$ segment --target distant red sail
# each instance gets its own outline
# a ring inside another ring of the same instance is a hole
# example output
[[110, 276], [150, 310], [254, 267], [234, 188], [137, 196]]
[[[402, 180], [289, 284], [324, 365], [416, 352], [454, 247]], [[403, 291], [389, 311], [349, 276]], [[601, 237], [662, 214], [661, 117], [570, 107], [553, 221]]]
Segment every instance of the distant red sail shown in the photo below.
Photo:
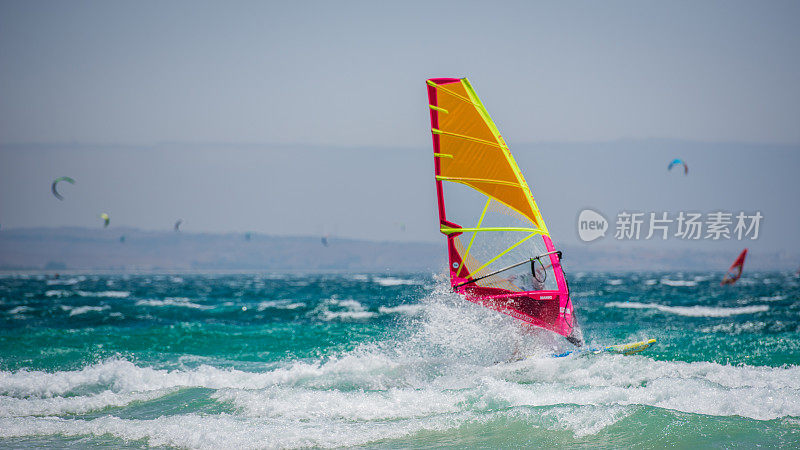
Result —
[[739, 255], [732, 265], [731, 265], [723, 279], [720, 285], [733, 284], [741, 277], [743, 271], [743, 267], [748, 250], [746, 247]]

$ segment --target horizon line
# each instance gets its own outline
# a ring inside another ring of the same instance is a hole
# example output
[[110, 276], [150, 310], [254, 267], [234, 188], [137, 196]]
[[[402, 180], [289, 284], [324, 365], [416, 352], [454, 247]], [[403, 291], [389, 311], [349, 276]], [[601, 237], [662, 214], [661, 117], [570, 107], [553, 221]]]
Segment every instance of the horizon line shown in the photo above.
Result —
[[[96, 149], [100, 147], [129, 148], [186, 147], [192, 146], [199, 147], [225, 146], [236, 147], [310, 147], [348, 149], [368, 149], [378, 147], [386, 149], [415, 149], [420, 147], [412, 145], [365, 144], [351, 145], [336, 143], [300, 142], [280, 142], [258, 141], [245, 142], [229, 141], [180, 141], [170, 140], [134, 143], [119, 142], [75, 141], [62, 141], [40, 142], [33, 141], [19, 142], [0, 142], [0, 148], [5, 149], [40, 147], [52, 147], [66, 149], [73, 149], [77, 147], [86, 147], [86, 149]], [[621, 137], [616, 139], [594, 140], [553, 140], [523, 141], [514, 143], [510, 146], [531, 145], [589, 145], [623, 143], [655, 142], [718, 145], [768, 146], [775, 147], [800, 147], [800, 142], [725, 140], [717, 140], [661, 137]]]

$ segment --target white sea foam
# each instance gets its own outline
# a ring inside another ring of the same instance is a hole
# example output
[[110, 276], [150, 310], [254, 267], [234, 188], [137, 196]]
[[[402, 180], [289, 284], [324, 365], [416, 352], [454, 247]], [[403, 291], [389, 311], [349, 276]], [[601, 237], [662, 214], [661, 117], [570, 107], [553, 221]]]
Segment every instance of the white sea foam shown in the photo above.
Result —
[[83, 276], [82, 279], [78, 278], [58, 279], [51, 279], [46, 281], [46, 285], [50, 286], [57, 285], [63, 285], [67, 286], [70, 285], [74, 285], [86, 279]]
[[691, 317], [727, 317], [735, 315], [748, 314], [753, 314], [768, 311], [769, 305], [755, 305], [740, 307], [710, 307], [697, 305], [693, 306], [671, 306], [652, 303], [628, 302], [610, 302], [605, 305], [609, 307], [636, 309], [651, 309], [663, 312], [668, 313]]
[[88, 291], [83, 291], [79, 290], [74, 292], [81, 297], [94, 297], [117, 298], [126, 298], [130, 296], [130, 292], [126, 291], [102, 291], [98, 292]]
[[390, 286], [409, 285], [413, 285], [422, 284], [416, 280], [399, 278], [393, 277], [374, 277], [373, 280], [376, 283], [382, 286]]
[[413, 315], [420, 314], [424, 306], [420, 304], [403, 304], [392, 307], [379, 307], [379, 312], [382, 314], [391, 314], [400, 313], [404, 314]]
[[596, 296], [598, 292], [594, 290], [591, 290], [587, 291], [571, 291], [571, 297], [578, 298], [583, 297]]
[[635, 409], [627, 406], [616, 406], [604, 407], [593, 405], [581, 405], [579, 406], [567, 406], [557, 407], [544, 411], [541, 416], [545, 419], [551, 419], [548, 428], [553, 429], [559, 429], [571, 431], [578, 437], [595, 434], [607, 427], [630, 415]]
[[788, 297], [785, 295], [775, 295], [773, 296], [765, 296], [759, 297], [759, 300], [766, 301], [777, 301], [784, 300]]
[[347, 299], [343, 300], [334, 300], [334, 303], [341, 307], [347, 308], [353, 310], [359, 311], [365, 309], [363, 305], [359, 302], [355, 300], [351, 299]]
[[257, 391], [228, 389], [217, 391], [212, 397], [218, 400], [231, 403], [245, 414], [252, 417], [292, 418], [303, 421], [323, 418], [361, 421], [392, 420], [459, 412], [458, 404], [468, 400], [466, 393], [444, 391], [436, 387], [414, 390], [395, 388], [373, 392], [363, 391], [321, 390], [304, 388], [275, 386], [267, 389]]
[[81, 306], [76, 306], [60, 305], [60, 308], [65, 311], [69, 311], [69, 315], [73, 316], [85, 314], [91, 312], [98, 312], [110, 309], [110, 306], [106, 305], [98, 306], [85, 305]]
[[359, 320], [368, 319], [376, 316], [377, 314], [373, 312], [369, 311], [324, 311], [322, 318], [323, 320], [328, 321], [339, 319], [348, 319]]
[[623, 281], [622, 279], [610, 279], [606, 281], [609, 285], [614, 286], [620, 285], [624, 282]]
[[288, 309], [288, 310], [306, 307], [306, 303], [300, 302], [294, 302], [290, 300], [277, 300], [275, 301], [264, 301], [259, 303], [258, 308], [257, 306], [258, 311], [263, 311], [267, 309]]
[[0, 402], [3, 406], [0, 410], [0, 417], [15, 417], [72, 414], [82, 414], [107, 408], [125, 406], [136, 401], [146, 401], [156, 399], [176, 389], [166, 389], [143, 392], [126, 393], [122, 394], [107, 390], [96, 394], [80, 396], [41, 398], [18, 398], [7, 396], [0, 396]]
[[552, 376], [563, 378], [557, 383], [570, 392], [569, 395], [559, 389], [530, 389], [519, 382], [502, 386], [506, 396], [512, 402], [551, 404], [557, 402], [559, 398], [569, 398], [579, 404], [612, 405], [646, 405], [692, 413], [722, 416], [741, 416], [761, 420], [797, 415], [800, 411], [800, 367], [795, 366], [780, 368], [743, 366], [735, 367], [706, 362], [685, 363], [681, 362], [655, 361], [641, 357], [617, 356], [603, 358], [576, 358], [565, 367], [558, 364], [557, 359], [541, 359], [514, 373], [510, 380], [549, 384]]
[[755, 322], [750, 321], [742, 323], [735, 323], [737, 322], [719, 324], [712, 326], [699, 328], [699, 331], [706, 333], [722, 333], [735, 335], [739, 334], [760, 332], [767, 328], [767, 323], [759, 321]]
[[377, 313], [368, 310], [358, 301], [351, 299], [340, 300], [333, 298], [321, 304], [320, 309], [321, 318], [326, 321], [341, 320], [362, 320], [376, 317]]
[[101, 388], [117, 393], [129, 393], [187, 387], [199, 387], [213, 389], [263, 389], [277, 385], [311, 386], [317, 388], [333, 388], [349, 383], [357, 383], [372, 389], [386, 388], [387, 379], [383, 374], [397, 368], [398, 364], [381, 355], [360, 356], [348, 355], [323, 362], [297, 362], [264, 372], [250, 372], [231, 369], [222, 369], [206, 365], [190, 370], [168, 370], [137, 366], [129, 361], [116, 359], [93, 365], [74, 371], [52, 372], [22, 370], [14, 372], [0, 371], [0, 395], [21, 398], [48, 398], [71, 395], [75, 393]]
[[187, 414], [146, 420], [121, 419], [113, 416], [108, 416], [90, 420], [50, 418], [22, 418], [0, 419], [0, 437], [55, 435], [74, 436], [92, 435], [99, 436], [108, 435], [131, 441], [146, 440], [150, 446], [172, 446], [192, 448], [234, 448], [238, 449], [265, 448], [346, 447], [415, 435], [422, 431], [441, 431], [452, 427], [453, 423], [463, 423], [473, 419], [473, 415], [462, 415], [458, 418], [448, 417], [435, 417], [422, 421], [416, 419], [412, 420], [384, 423], [362, 423], [346, 421], [322, 421], [300, 422], [291, 420], [261, 419], [242, 420], [238, 417], [225, 414], [214, 416]]
[[10, 315], [15, 315], [26, 312], [33, 311], [33, 308], [25, 305], [21, 305], [6, 311]]
[[208, 305], [204, 305], [192, 302], [189, 298], [179, 297], [169, 297], [162, 299], [147, 299], [139, 300], [134, 304], [137, 306], [166, 307], [182, 307], [203, 310], [213, 309], [215, 307]]
[[[277, 447], [366, 445], [384, 439], [410, 437], [422, 430], [446, 430], [502, 418], [519, 421], [534, 427], [568, 430], [578, 436], [595, 434], [626, 417], [643, 405], [689, 413], [768, 420], [800, 416], [800, 368], [795, 366], [778, 368], [656, 361], [640, 356], [600, 355], [584, 358], [536, 358], [494, 365], [446, 364], [440, 359], [389, 356], [375, 348], [319, 363], [296, 362], [259, 373], [203, 366], [190, 370], [156, 370], [117, 359], [71, 372], [0, 372], [0, 390], [5, 411], [0, 422], [0, 438], [60, 434], [71, 436], [108, 434], [126, 440], [146, 439], [148, 444], [190, 447]], [[172, 415], [149, 420], [125, 420], [109, 415], [89, 420], [35, 417], [82, 413], [126, 405], [136, 401], [151, 401], [182, 387], [212, 388], [211, 399], [233, 406], [234, 413]], [[98, 394], [75, 396], [71, 394], [98, 386], [108, 387]]]
[[50, 297], [58, 297], [67, 296], [71, 295], [71, 291], [61, 290], [49, 290], [45, 292], [45, 296]]
[[666, 278], [660, 280], [660, 283], [664, 285], [676, 287], [690, 287], [697, 286], [697, 281], [681, 280], [671, 280]]

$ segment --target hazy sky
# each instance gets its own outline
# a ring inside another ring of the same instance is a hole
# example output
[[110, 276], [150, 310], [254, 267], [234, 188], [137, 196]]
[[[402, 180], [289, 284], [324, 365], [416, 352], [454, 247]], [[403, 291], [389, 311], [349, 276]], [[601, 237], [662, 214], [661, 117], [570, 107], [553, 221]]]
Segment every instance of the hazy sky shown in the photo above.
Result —
[[[333, 234], [352, 237], [437, 241], [425, 79], [434, 76], [468, 76], [512, 148], [556, 237], [575, 242], [574, 222], [579, 208], [591, 205], [610, 216], [623, 209], [764, 210], [767, 247], [800, 249], [798, 199], [800, 190], [800, 3], [796, 2], [411, 2], [42, 2], [0, 1], [0, 223], [3, 227], [76, 225], [97, 227], [100, 210], [112, 213], [112, 224], [166, 230], [180, 216], [187, 231], [257, 231], [276, 234]], [[77, 185], [64, 187], [66, 201], [60, 202], [49, 195], [49, 181], [60, 175], [75, 176]], [[666, 173], [666, 164], [674, 157], [686, 158], [692, 168], [689, 178]]]
[[118, 1], [77, 2], [5, 1], [0, 4], [0, 134], [1, 142], [69, 142], [94, 143], [215, 142], [306, 143], [333, 145], [415, 146], [428, 144], [426, 115], [419, 110], [425, 103], [424, 79], [433, 76], [469, 76], [511, 142], [589, 141], [652, 137], [712, 141], [799, 143], [800, 134], [800, 2], [484, 2], [325, 2], [279, 1], [274, 2]]

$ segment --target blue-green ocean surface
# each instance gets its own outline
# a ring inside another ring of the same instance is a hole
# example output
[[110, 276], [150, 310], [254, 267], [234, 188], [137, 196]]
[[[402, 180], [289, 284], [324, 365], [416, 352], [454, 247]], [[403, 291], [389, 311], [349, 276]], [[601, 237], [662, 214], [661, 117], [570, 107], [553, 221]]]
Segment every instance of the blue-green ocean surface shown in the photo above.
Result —
[[[392, 447], [463, 446], [612, 447], [798, 447], [800, 438], [800, 281], [789, 273], [746, 273], [735, 286], [719, 286], [720, 273], [571, 274], [570, 285], [585, 339], [591, 346], [658, 338], [658, 345], [641, 354], [630, 356], [606, 354], [552, 358], [547, 355], [571, 348], [563, 339], [546, 332], [526, 333], [514, 319], [474, 305], [447, 291], [447, 283], [425, 274], [298, 275], [248, 274], [122, 275], [70, 274], [59, 277], [12, 274], [0, 277], [0, 446], [105, 447], [163, 446], [229, 448], [336, 446]], [[514, 354], [531, 355], [515, 362]]]

